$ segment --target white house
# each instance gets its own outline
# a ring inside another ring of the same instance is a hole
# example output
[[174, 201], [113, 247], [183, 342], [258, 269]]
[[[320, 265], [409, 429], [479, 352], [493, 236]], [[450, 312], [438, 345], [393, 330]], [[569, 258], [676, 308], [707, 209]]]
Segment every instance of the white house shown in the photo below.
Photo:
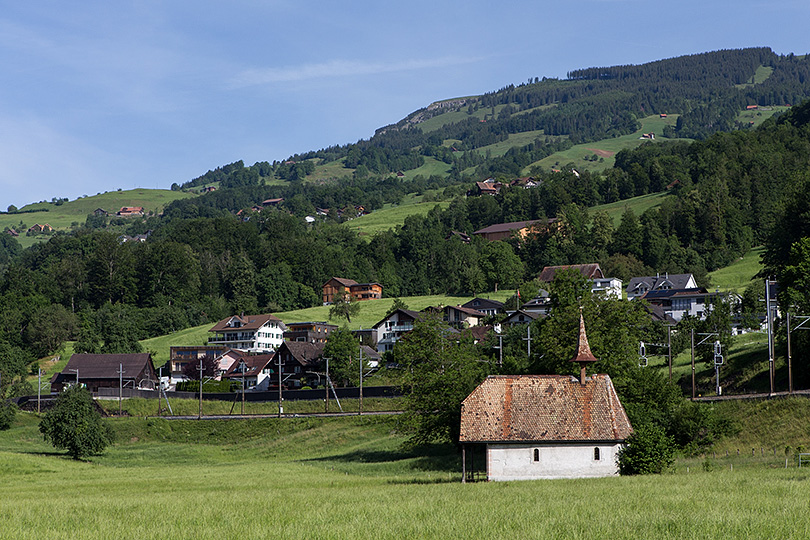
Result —
[[571, 360], [581, 365], [580, 378], [558, 375], [504, 375], [487, 377], [462, 403], [460, 441], [463, 446], [463, 479], [468, 478], [466, 467], [468, 452], [476, 447], [484, 447], [487, 479], [493, 481], [596, 477], [618, 475], [617, 455], [620, 449], [632, 432], [632, 427], [608, 375], [585, 376], [585, 364], [596, 361], [591, 353], [581, 318], [580, 337], [576, 356]]
[[274, 352], [283, 342], [283, 333], [287, 328], [281, 320], [270, 314], [263, 314], [259, 315], [252, 315], [234, 316], [221, 320], [208, 331], [216, 334], [208, 339], [209, 344], [222, 345], [229, 348], [257, 352]]
[[248, 355], [243, 355], [238, 358], [222, 376], [222, 378], [231, 380], [240, 383], [244, 383], [244, 387], [246, 391], [267, 391], [271, 383], [271, 375], [273, 371], [273, 361], [275, 357], [275, 352], [270, 354]]
[[372, 327], [377, 333], [377, 351], [382, 352], [393, 350], [394, 344], [405, 334], [413, 330], [414, 321], [421, 319], [424, 314], [420, 312], [404, 309], [397, 309]]
[[654, 291], [680, 289], [694, 289], [698, 287], [692, 274], [670, 274], [666, 273], [663, 275], [636, 277], [631, 278], [626, 289], [627, 297], [630, 300], [643, 296], [650, 291]]

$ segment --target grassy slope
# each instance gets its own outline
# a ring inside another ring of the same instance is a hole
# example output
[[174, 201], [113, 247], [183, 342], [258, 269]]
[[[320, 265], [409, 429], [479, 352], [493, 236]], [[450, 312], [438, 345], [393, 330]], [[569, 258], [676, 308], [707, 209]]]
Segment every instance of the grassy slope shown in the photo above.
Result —
[[754, 280], [755, 275], [763, 268], [761, 261], [761, 257], [764, 251], [764, 247], [756, 247], [744, 256], [737, 260], [727, 267], [708, 273], [712, 286], [718, 288], [724, 292], [731, 292], [742, 293]]
[[362, 236], [370, 236], [377, 232], [394, 228], [398, 225], [404, 224], [405, 218], [411, 215], [425, 215], [436, 206], [440, 206], [443, 210], [449, 206], [449, 202], [428, 202], [424, 203], [415, 202], [408, 204], [404, 204], [381, 209], [347, 222], [345, 226], [355, 230]]
[[660, 192], [636, 197], [612, 203], [595, 206], [588, 209], [591, 215], [598, 211], [606, 211], [613, 221], [614, 226], [618, 226], [621, 220], [622, 215], [627, 209], [631, 209], [637, 217], [650, 208], [655, 207], [661, 204], [664, 198], [668, 196], [668, 192]]
[[[268, 534], [284, 538], [554, 538], [671, 539], [694, 538], [806, 538], [810, 533], [810, 519], [806, 511], [806, 474], [796, 469], [775, 468], [769, 463], [736, 461], [733, 474], [719, 458], [714, 473], [692, 463], [689, 474], [681, 463], [673, 475], [528, 482], [460, 484], [460, 457], [448, 446], [433, 446], [415, 453], [401, 449], [404, 438], [392, 417], [367, 417], [234, 421], [169, 421], [158, 419], [113, 419], [117, 443], [103, 455], [84, 462], [71, 461], [42, 442], [33, 416], [25, 414], [12, 430], [0, 433], [0, 513], [3, 517], [0, 539], [79, 538], [266, 538]], [[774, 418], [791, 419], [794, 426], [808, 426], [808, 408], [791, 407], [777, 416], [767, 404], [737, 411], [753, 436], [753, 426], [774, 425]]]
[[[169, 203], [175, 200], [197, 196], [194, 194], [168, 190], [138, 188], [132, 190], [108, 192], [67, 202], [59, 206], [46, 202], [37, 203], [25, 206], [19, 210], [32, 210], [45, 209], [41, 212], [18, 214], [0, 214], [0, 230], [24, 222], [28, 228], [36, 223], [42, 224], [47, 223], [57, 230], [68, 230], [73, 223], [84, 224], [88, 214], [92, 214], [97, 208], [101, 208], [113, 214], [124, 206], [141, 206], [148, 212], [159, 213]], [[27, 237], [23, 232], [18, 239], [23, 248], [28, 247], [39, 241], [45, 241], [50, 237], [45, 235]]]
[[[178, 332], [141, 341], [144, 349], [152, 352], [156, 365], [162, 365], [168, 358], [169, 346], [198, 345], [206, 343], [209, 336], [208, 330], [214, 325], [211, 323], [187, 329]], [[381, 320], [392, 304], [393, 298], [384, 298], [377, 300], [368, 300], [360, 303], [361, 307], [359, 315], [352, 319], [350, 329], [369, 328]], [[342, 321], [329, 321], [329, 312], [330, 306], [317, 306], [310, 308], [293, 311], [274, 313], [286, 323], [310, 321], [325, 321], [341, 325]], [[404, 297], [402, 299], [412, 310], [420, 310], [426, 307], [442, 304], [447, 305], [463, 304], [473, 297], [455, 297], [443, 295], [430, 295], [432, 296]], [[480, 295], [483, 297], [503, 301], [513, 294], [513, 290], [503, 290], [495, 293], [491, 292]]]

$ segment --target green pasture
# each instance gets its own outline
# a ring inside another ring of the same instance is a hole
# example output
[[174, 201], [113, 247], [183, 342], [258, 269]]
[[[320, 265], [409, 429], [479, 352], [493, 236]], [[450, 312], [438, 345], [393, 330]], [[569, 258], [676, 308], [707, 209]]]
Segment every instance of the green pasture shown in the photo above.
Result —
[[754, 248], [745, 255], [728, 266], [709, 273], [709, 278], [713, 288], [715, 287], [724, 292], [735, 292], [740, 294], [754, 281], [756, 274], [762, 270], [763, 266], [761, 258], [764, 252], [764, 247], [760, 246]]
[[[31, 213], [0, 214], [0, 231], [7, 227], [17, 226], [22, 222], [26, 229], [35, 224], [48, 224], [57, 230], [69, 230], [74, 224], [83, 225], [88, 215], [100, 208], [110, 213], [111, 217], [124, 206], [143, 206], [146, 213], [160, 213], [166, 205], [175, 200], [197, 196], [196, 194], [169, 190], [138, 188], [130, 190], [114, 191], [84, 197], [58, 205], [50, 202], [40, 202], [24, 206], [19, 210], [45, 210]], [[17, 239], [23, 248], [28, 247], [40, 241], [48, 241], [49, 235], [26, 236], [23, 231]]]
[[760, 65], [756, 70], [754, 74], [747, 82], [747, 83], [735, 85], [736, 87], [741, 89], [751, 87], [757, 84], [761, 84], [770, 77], [773, 71], [773, 67], [768, 67]]
[[660, 192], [640, 196], [620, 201], [595, 206], [588, 209], [590, 216], [599, 211], [607, 212], [613, 221], [614, 227], [620, 224], [622, 216], [627, 209], [631, 209], [637, 217], [649, 209], [660, 205], [669, 194], [668, 192]]
[[775, 115], [790, 109], [786, 106], [764, 106], [754, 110], [745, 110], [740, 112], [737, 117], [737, 121], [745, 124], [747, 123], [752, 124], [752, 127], [757, 127], [765, 121]]
[[[25, 413], [11, 430], [0, 432], [0, 539], [186, 539], [259, 538], [312, 539], [515, 538], [562, 539], [607, 538], [618, 540], [645, 538], [665, 539], [766, 538], [804, 539], [810, 536], [810, 515], [807, 511], [807, 472], [791, 463], [788, 469], [767, 462], [701, 458], [678, 462], [672, 475], [640, 477], [460, 484], [460, 454], [450, 445], [434, 445], [420, 450], [405, 450], [396, 417], [298, 418], [215, 421], [178, 421], [132, 418], [107, 419], [116, 433], [116, 442], [104, 455], [76, 462], [42, 442], [34, 415]], [[764, 423], [768, 414], [755, 416]]]
[[[174, 346], [186, 346], [201, 345], [207, 343], [210, 328], [214, 326], [213, 322], [157, 337], [140, 341], [145, 350], [151, 352], [156, 366], [165, 364], [169, 357], [169, 347]], [[393, 298], [378, 299], [362, 301], [359, 315], [353, 318], [349, 328], [353, 329], [370, 328], [381, 320], [393, 303]], [[273, 314], [286, 323], [314, 321], [324, 321], [339, 325], [345, 324], [344, 320], [329, 320], [329, 311], [331, 306], [317, 306], [309, 308], [285, 312], [278, 312]], [[465, 303], [474, 297], [458, 297], [443, 295], [430, 295], [426, 296], [401, 297], [411, 310], [420, 310], [430, 306], [443, 305], [456, 305]], [[504, 301], [514, 294], [514, 290], [503, 290], [496, 292], [482, 293], [480, 297]]]
[[[642, 126], [640, 130], [628, 135], [587, 143], [575, 145], [571, 148], [556, 153], [530, 165], [523, 170], [526, 175], [535, 167], [545, 170], [549, 170], [572, 163], [579, 171], [588, 170], [592, 171], [603, 170], [614, 166], [615, 161], [614, 154], [625, 148], [634, 148], [647, 141], [640, 138], [643, 133], [655, 132], [656, 142], [671, 140], [663, 138], [663, 130], [665, 126], [670, 125], [674, 126], [679, 115], [671, 114], [662, 119], [659, 115], [653, 115], [640, 119]], [[604, 159], [593, 161], [591, 159], [595, 154]], [[600, 151], [607, 154], [600, 156]]]
[[366, 215], [359, 217], [347, 222], [345, 226], [358, 232], [359, 236], [369, 237], [374, 235], [375, 233], [395, 228], [398, 225], [403, 225], [406, 218], [412, 215], [425, 215], [436, 206], [445, 209], [449, 206], [449, 202], [427, 202], [423, 203], [404, 204], [380, 209]]

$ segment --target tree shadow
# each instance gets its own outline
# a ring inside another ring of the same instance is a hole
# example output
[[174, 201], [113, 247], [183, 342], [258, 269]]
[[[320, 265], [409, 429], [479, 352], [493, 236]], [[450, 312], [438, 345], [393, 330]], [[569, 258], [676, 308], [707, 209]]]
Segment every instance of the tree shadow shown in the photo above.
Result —
[[[392, 450], [357, 450], [343, 454], [305, 460], [305, 462], [333, 462], [359, 464], [380, 464], [389, 463], [393, 464], [409, 460], [407, 467], [413, 470], [431, 472], [457, 472], [460, 467], [460, 458], [458, 452], [454, 446], [449, 444], [431, 444], [412, 448]], [[426, 483], [435, 483], [430, 480]]]

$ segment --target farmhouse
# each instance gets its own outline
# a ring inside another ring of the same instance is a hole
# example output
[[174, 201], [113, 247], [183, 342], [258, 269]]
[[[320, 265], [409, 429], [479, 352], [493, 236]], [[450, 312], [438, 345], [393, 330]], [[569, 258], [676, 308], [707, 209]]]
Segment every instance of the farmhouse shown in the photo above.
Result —
[[209, 345], [220, 345], [228, 348], [246, 350], [253, 352], [272, 352], [283, 343], [283, 333], [286, 327], [281, 320], [270, 314], [262, 314], [260, 315], [250, 315], [234, 316], [221, 320], [208, 331], [215, 334], [208, 341]]
[[632, 427], [609, 377], [603, 374], [586, 377], [586, 364], [597, 361], [590, 350], [581, 316], [577, 353], [571, 361], [580, 364], [580, 378], [557, 375], [510, 375], [490, 376], [462, 402], [460, 442], [463, 446], [463, 480], [468, 478], [466, 467], [468, 450], [478, 445], [485, 448], [487, 481], [597, 477], [610, 476], [618, 473], [617, 460], [618, 451], [632, 432]]
[[144, 215], [144, 208], [139, 206], [137, 207], [128, 207], [124, 206], [117, 213], [118, 216], [123, 217], [139, 217]]
[[333, 277], [322, 286], [322, 297], [324, 305], [331, 305], [341, 290], [346, 290], [354, 300], [360, 301], [374, 299], [380, 299], [382, 296], [382, 286], [378, 283], [359, 283], [351, 279], [337, 277]]
[[51, 378], [51, 389], [55, 392], [61, 392], [66, 386], [77, 382], [87, 387], [90, 392], [97, 393], [100, 388], [118, 388], [120, 383], [126, 388], [138, 388], [155, 389], [157, 378], [150, 353], [138, 353], [136, 354], [73, 354], [64, 369]]
[[496, 241], [510, 238], [514, 235], [523, 238], [531, 232], [541, 230], [557, 220], [557, 218], [552, 218], [547, 220], [534, 220], [504, 223], [492, 225], [478, 230], [473, 233], [489, 241]]

